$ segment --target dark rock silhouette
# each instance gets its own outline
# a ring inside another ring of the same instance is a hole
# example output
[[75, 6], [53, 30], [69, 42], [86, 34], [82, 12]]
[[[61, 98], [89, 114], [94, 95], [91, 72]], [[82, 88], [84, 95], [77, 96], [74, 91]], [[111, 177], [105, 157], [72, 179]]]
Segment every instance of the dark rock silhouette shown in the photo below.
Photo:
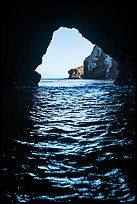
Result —
[[29, 87], [34, 86], [38, 86], [38, 84], [41, 78], [41, 75], [37, 72], [36, 71], [32, 72], [28, 72], [28, 70], [22, 70], [22, 72], [20, 72], [20, 74], [16, 82], [16, 86], [21, 87], [19, 86], [23, 87], [21, 86]]

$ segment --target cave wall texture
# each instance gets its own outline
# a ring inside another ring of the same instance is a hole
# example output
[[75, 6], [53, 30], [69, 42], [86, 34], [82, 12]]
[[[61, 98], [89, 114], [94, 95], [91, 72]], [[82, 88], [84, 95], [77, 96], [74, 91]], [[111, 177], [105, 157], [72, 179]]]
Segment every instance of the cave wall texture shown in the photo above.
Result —
[[115, 82], [118, 85], [134, 85], [135, 79], [135, 12], [135, 0], [134, 3], [128, 1], [122, 2], [100, 1], [81, 1], [77, 2], [71, 1], [58, 2], [58, 1], [53, 2], [45, 1], [45, 3], [20, 2], [8, 3], [6, 0], [2, 7], [2, 72], [2, 84], [4, 88], [14, 87], [19, 84], [29, 83], [33, 85], [37, 85], [40, 79], [40, 75], [34, 72], [38, 65], [42, 63], [42, 57], [46, 52], [47, 48], [51, 41], [53, 32], [62, 26], [70, 28], [76, 28], [86, 38], [94, 44], [98, 45], [106, 53], [115, 59], [119, 64], [120, 71], [119, 76]]

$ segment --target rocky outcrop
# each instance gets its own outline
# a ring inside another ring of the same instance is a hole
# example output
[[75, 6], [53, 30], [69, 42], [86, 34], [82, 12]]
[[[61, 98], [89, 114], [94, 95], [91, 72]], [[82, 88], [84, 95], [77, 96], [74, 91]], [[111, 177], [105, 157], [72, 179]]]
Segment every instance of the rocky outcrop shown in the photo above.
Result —
[[118, 67], [118, 63], [108, 55], [103, 52], [102, 49], [97, 46], [94, 46], [93, 51], [92, 49], [91, 55], [87, 57], [84, 61], [84, 78], [89, 79], [104, 79], [115, 80], [117, 77], [119, 72]]
[[119, 66], [117, 62], [112, 58], [108, 55], [103, 52], [102, 49], [95, 45], [91, 53], [84, 61], [82, 66], [72, 69], [71, 69], [68, 71], [70, 80], [71, 79], [77, 79], [81, 78], [90, 79], [100, 79], [104, 80], [106, 79], [111, 80], [115, 80], [117, 77], [119, 72], [118, 67]]
[[84, 67], [82, 66], [72, 69], [71, 68], [68, 72], [70, 80], [71, 79], [79, 79], [84, 77]]
[[25, 74], [25, 70], [24, 69], [22, 74], [21, 72], [20, 74], [17, 81], [16, 82], [16, 88], [21, 87], [31, 87], [38, 86], [38, 84], [41, 78], [41, 76], [38, 72], [34, 71], [35, 72], [29, 72], [29, 74], [27, 70]]
[[[135, 50], [135, 32], [136, 18], [135, 3], [128, 1], [120, 2], [90, 1], [82, 1], [78, 2], [65, 1], [55, 2], [46, 0], [44, 4], [40, 1], [36, 2], [17, 2], [19, 1], [12, 2], [4, 1], [2, 8], [2, 24], [1, 28], [2, 40], [2, 65], [1, 78], [2, 87], [5, 88], [15, 87], [19, 80], [18, 76], [23, 74], [25, 65], [29, 71], [27, 72], [27, 78], [31, 77], [29, 73], [34, 73], [37, 66], [41, 64], [42, 57], [46, 52], [48, 46], [51, 40], [53, 32], [61, 26], [78, 29], [82, 36], [100, 47], [103, 51], [111, 56], [118, 62], [120, 70], [119, 75], [115, 83], [118, 85], [129, 85], [135, 83], [135, 63], [136, 59]], [[25, 76], [19, 79], [26, 81]]]

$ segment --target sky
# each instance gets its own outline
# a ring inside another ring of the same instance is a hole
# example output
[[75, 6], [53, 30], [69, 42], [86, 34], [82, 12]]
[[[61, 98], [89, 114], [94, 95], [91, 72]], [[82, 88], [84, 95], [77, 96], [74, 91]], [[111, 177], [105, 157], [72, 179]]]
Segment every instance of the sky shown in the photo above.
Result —
[[84, 38], [82, 36], [77, 29], [73, 28], [72, 29], [64, 27], [60, 27], [58, 30], [53, 33], [52, 39], [49, 45], [46, 53], [43, 57], [42, 60], [42, 64], [37, 67], [36, 71], [41, 74], [42, 78], [44, 77], [47, 78], [68, 78], [68, 71], [73, 68], [83, 65], [83, 62], [86, 57], [90, 55], [92, 50], [94, 46], [91, 42]]

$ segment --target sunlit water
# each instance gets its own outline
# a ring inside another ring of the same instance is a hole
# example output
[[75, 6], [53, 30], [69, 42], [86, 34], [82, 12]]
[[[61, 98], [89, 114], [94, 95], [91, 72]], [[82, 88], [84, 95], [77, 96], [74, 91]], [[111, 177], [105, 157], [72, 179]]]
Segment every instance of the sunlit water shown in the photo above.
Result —
[[29, 202], [44, 201], [44, 203], [51, 201], [64, 203], [70, 201], [86, 199], [106, 201], [107, 200], [123, 202], [131, 201], [135, 201], [134, 164], [134, 139], [135, 135], [134, 114], [134, 88], [126, 86], [122, 87], [115, 86], [112, 81], [81, 80], [55, 79], [43, 79], [39, 84], [39, 88], [20, 88], [15, 92], [10, 92], [9, 96], [3, 99], [3, 128], [3, 150], [2, 154], [3, 158], [2, 167], [2, 198], [11, 202]]

